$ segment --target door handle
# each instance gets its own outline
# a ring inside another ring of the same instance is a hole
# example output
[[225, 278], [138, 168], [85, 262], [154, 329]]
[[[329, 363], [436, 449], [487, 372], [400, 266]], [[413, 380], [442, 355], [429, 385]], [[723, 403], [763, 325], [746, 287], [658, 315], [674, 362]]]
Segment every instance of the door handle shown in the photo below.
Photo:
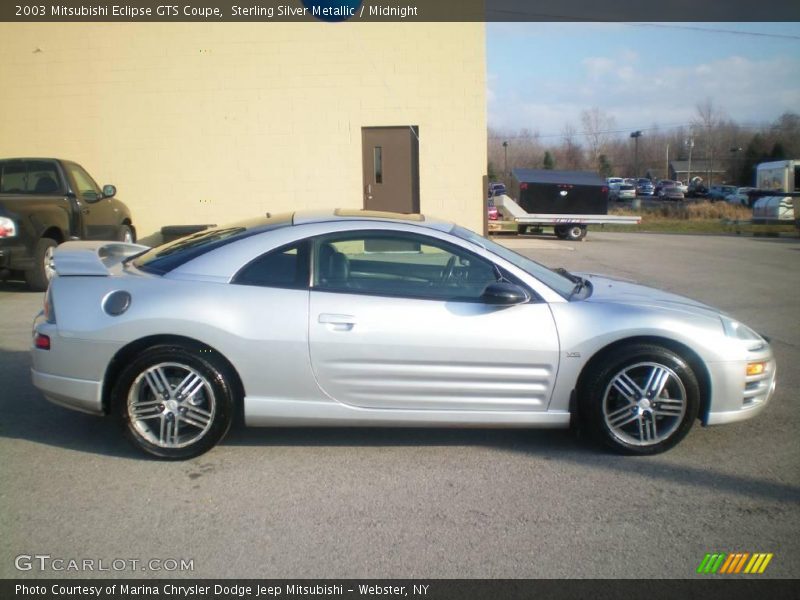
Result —
[[318, 316], [318, 323], [329, 325], [332, 329], [340, 331], [348, 331], [352, 330], [357, 321], [356, 317], [351, 315], [323, 313]]

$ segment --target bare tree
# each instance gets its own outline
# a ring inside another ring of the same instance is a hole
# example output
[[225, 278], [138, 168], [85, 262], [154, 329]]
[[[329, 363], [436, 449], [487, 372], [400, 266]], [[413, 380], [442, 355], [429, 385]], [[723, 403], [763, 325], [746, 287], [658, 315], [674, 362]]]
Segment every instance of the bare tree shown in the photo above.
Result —
[[616, 124], [613, 117], [605, 113], [595, 106], [591, 109], [582, 111], [581, 116], [581, 120], [589, 156], [588, 157], [593, 168], [599, 168], [599, 156], [606, 153], [608, 142], [617, 135], [613, 132]]
[[562, 131], [562, 142], [559, 155], [556, 160], [559, 164], [563, 164], [568, 169], [582, 169], [584, 160], [582, 148], [576, 138], [577, 133], [575, 127], [570, 124], [566, 124]]
[[715, 106], [711, 98], [707, 98], [696, 105], [696, 116], [692, 123], [696, 136], [700, 138], [705, 152], [706, 168], [706, 185], [713, 185], [715, 160], [718, 167], [721, 160], [727, 160], [727, 155], [721, 156], [724, 135], [721, 130], [725, 120], [725, 114], [719, 107]]

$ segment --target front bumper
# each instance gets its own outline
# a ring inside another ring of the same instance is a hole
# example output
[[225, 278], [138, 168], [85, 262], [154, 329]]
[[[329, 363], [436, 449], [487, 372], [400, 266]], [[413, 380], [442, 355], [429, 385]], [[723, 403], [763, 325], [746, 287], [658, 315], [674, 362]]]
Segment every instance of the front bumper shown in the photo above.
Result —
[[717, 425], [737, 422], [753, 418], [764, 410], [774, 394], [776, 386], [776, 363], [770, 352], [747, 361], [765, 361], [767, 366], [763, 374], [745, 377], [743, 373], [746, 362], [718, 363], [711, 365], [713, 387], [710, 409], [703, 419], [703, 425]]

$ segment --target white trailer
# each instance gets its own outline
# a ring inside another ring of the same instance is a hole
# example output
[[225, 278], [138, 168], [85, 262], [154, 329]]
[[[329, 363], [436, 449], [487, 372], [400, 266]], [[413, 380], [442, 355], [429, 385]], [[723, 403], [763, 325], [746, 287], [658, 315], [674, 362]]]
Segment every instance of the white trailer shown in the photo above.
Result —
[[526, 212], [513, 199], [506, 195], [494, 196], [495, 205], [505, 218], [516, 223], [520, 234], [530, 229], [540, 229], [544, 227], [552, 227], [557, 238], [580, 242], [586, 235], [588, 225], [608, 224], [623, 225], [637, 225], [641, 223], [641, 216], [628, 216], [601, 214], [534, 214]]
[[768, 190], [783, 193], [789, 193], [800, 192], [800, 159], [794, 160], [785, 160], [762, 163], [756, 166], [756, 187], [761, 190]]

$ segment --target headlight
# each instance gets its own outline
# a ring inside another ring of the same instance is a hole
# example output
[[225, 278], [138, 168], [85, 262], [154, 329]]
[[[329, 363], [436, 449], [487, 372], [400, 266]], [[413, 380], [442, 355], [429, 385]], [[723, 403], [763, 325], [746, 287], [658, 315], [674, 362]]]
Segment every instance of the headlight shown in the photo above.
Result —
[[13, 220], [6, 217], [0, 217], [0, 238], [12, 237], [16, 236], [17, 231], [15, 222]]
[[757, 333], [747, 326], [739, 322], [724, 316], [720, 316], [723, 328], [727, 337], [733, 338], [747, 342], [753, 342], [753, 344], [748, 346], [749, 350], [754, 351], [759, 349], [765, 345], [765, 340]]

